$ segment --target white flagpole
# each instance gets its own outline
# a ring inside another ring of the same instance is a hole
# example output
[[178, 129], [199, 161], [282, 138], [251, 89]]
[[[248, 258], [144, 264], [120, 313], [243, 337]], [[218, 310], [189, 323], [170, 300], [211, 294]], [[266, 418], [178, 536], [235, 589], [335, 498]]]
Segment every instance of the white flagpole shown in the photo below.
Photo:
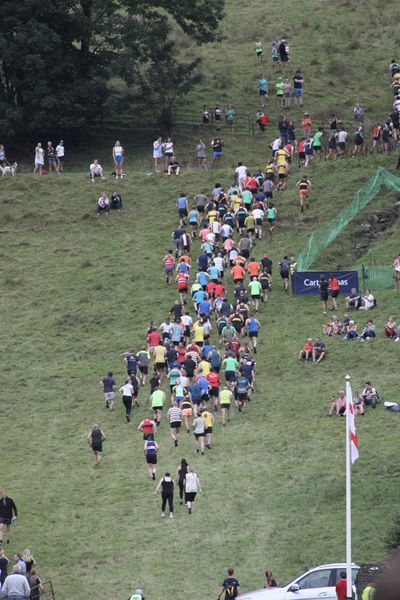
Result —
[[351, 600], [352, 596], [352, 570], [351, 566], [352, 562], [351, 525], [351, 459], [350, 436], [350, 403], [352, 403], [352, 392], [350, 382], [351, 378], [350, 375], [346, 375], [346, 456], [346, 566], [347, 588], [346, 596], [348, 600]]

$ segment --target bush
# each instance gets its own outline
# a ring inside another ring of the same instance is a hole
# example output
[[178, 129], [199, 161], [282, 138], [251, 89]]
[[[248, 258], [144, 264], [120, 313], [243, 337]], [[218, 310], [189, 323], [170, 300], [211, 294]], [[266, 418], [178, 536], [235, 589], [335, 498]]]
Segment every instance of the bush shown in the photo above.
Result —
[[389, 530], [385, 542], [387, 550], [391, 553], [396, 550], [400, 548], [400, 513], [397, 513], [393, 519], [392, 525]]

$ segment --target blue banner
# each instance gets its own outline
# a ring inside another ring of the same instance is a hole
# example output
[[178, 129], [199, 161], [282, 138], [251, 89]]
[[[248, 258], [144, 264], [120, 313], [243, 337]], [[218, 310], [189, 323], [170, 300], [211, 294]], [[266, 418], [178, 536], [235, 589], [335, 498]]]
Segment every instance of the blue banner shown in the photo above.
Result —
[[359, 290], [358, 271], [315, 271], [313, 272], [294, 272], [292, 279], [292, 293], [296, 295], [314, 294], [318, 294], [320, 290], [318, 285], [321, 275], [324, 275], [326, 280], [329, 280], [332, 273], [338, 280], [341, 293], [349, 293], [353, 287], [358, 291]]

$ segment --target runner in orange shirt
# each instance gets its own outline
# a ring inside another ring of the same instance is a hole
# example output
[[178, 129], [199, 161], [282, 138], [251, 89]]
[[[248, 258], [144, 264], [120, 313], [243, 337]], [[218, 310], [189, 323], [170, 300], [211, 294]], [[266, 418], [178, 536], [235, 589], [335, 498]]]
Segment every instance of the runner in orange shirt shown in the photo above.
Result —
[[337, 298], [340, 292], [340, 288], [338, 279], [335, 277], [333, 273], [331, 273], [329, 280], [329, 286], [331, 290], [332, 302], [332, 304], [331, 311], [335, 310], [336, 311], [338, 310], [337, 303]]
[[186, 273], [179, 272], [181, 273], [178, 273], [176, 279], [178, 290], [180, 296], [180, 300], [182, 304], [186, 303], [186, 295], [188, 288], [189, 275]]
[[233, 283], [242, 282], [245, 276], [245, 271], [243, 267], [239, 265], [234, 265], [231, 270], [231, 274], [233, 279]]
[[251, 256], [250, 261], [247, 265], [246, 269], [251, 279], [252, 278], [258, 278], [261, 271], [260, 264], [252, 257]]

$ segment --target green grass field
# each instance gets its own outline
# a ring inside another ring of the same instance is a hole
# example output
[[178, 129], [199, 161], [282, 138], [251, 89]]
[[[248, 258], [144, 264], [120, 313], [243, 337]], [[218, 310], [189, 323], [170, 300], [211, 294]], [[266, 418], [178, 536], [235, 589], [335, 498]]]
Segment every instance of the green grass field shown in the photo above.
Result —
[[[249, 168], [263, 166], [269, 153], [265, 140], [234, 138], [227, 145], [223, 168], [217, 173], [186, 169], [178, 179], [144, 175], [151, 170], [150, 150], [132, 138], [128, 144], [127, 178], [119, 184], [125, 210], [106, 219], [93, 216], [101, 188], [111, 193], [116, 186], [113, 179], [92, 185], [77, 165], [88, 162], [86, 152], [73, 157], [74, 170], [60, 177], [34, 178], [28, 173], [0, 180], [2, 352], [3, 390], [1, 403], [3, 460], [0, 481], [17, 503], [20, 513], [7, 556], [28, 546], [34, 550], [42, 577], [53, 581], [57, 598], [126, 598], [138, 584], [150, 599], [199, 597], [206, 599], [216, 594], [227, 566], [234, 566], [244, 591], [262, 586], [264, 568], [271, 567], [280, 584], [309, 566], [344, 559], [344, 421], [326, 416], [330, 397], [343, 387], [347, 371], [356, 390], [370, 377], [385, 399], [398, 400], [398, 345], [383, 339], [383, 322], [390, 313], [400, 319], [398, 297], [391, 289], [377, 293], [379, 306], [374, 316], [380, 338], [365, 344], [328, 338], [328, 359], [317, 367], [297, 363], [297, 354], [306, 337], [322, 334], [323, 317], [318, 298], [295, 298], [283, 292], [276, 266], [284, 253], [298, 254], [313, 229], [334, 217], [381, 164], [390, 170], [395, 157], [373, 157], [313, 166], [309, 173], [314, 185], [310, 211], [300, 217], [294, 185], [296, 170], [285, 192], [275, 195], [280, 217], [273, 243], [264, 238], [256, 248], [256, 258], [268, 249], [274, 262], [274, 288], [269, 303], [259, 311], [262, 327], [257, 363], [257, 390], [245, 416], [234, 413], [228, 427], [223, 430], [218, 413], [213, 448], [203, 458], [196, 455], [192, 436], [183, 436], [179, 449], [173, 448], [165, 420], [160, 431], [159, 475], [176, 468], [184, 455], [193, 465], [204, 487], [191, 518], [177, 505], [174, 522], [160, 519], [160, 500], [147, 473], [137, 425], [146, 413], [147, 389], [139, 395], [140, 408], [127, 425], [119, 398], [114, 413], [106, 413], [99, 381], [111, 368], [120, 384], [125, 374], [121, 354], [130, 347], [140, 348], [149, 320], [162, 321], [176, 298], [175, 286], [166, 287], [160, 262], [177, 221], [175, 201], [181, 190], [192, 196], [202, 188], [211, 189], [215, 181], [230, 182], [233, 165], [242, 158]], [[244, 94], [259, 69], [255, 63], [254, 40], [262, 18], [272, 27], [288, 35], [298, 65], [308, 64], [317, 51], [319, 63], [310, 73], [309, 106], [327, 114], [333, 106], [351, 111], [349, 81], [353, 81], [374, 116], [390, 104], [386, 67], [392, 57], [371, 33], [376, 30], [393, 33], [380, 5], [365, 0], [354, 12], [348, 2], [287, 2], [284, 17], [276, 8], [256, 2], [249, 8], [228, 0], [223, 46], [203, 50], [211, 75], [203, 93], [211, 103], [214, 78], [227, 74], [223, 99], [240, 99], [248, 113], [257, 108], [257, 94]], [[385, 539], [397, 509], [399, 469], [395, 460], [399, 426], [396, 415], [388, 415], [381, 406], [357, 420], [361, 454], [353, 473], [353, 558], [359, 562], [371, 562], [385, 557]], [[85, 436], [94, 422], [100, 423], [107, 436], [102, 467], [95, 471]], [[367, 253], [381, 264], [390, 263], [398, 248], [398, 224]], [[346, 84], [328, 84], [343, 71], [328, 65], [335, 59], [346, 66]], [[91, 148], [110, 172], [106, 143]], [[353, 264], [346, 247], [337, 246], [337, 255], [346, 267]], [[350, 58], [341, 51], [351, 44], [354, 30], [359, 45]], [[375, 203], [390, 207], [396, 196], [384, 193]], [[195, 140], [183, 137], [181, 143], [187, 153]], [[387, 9], [394, 16], [400, 9], [392, 2]], [[198, 91], [198, 106], [204, 102]]]

